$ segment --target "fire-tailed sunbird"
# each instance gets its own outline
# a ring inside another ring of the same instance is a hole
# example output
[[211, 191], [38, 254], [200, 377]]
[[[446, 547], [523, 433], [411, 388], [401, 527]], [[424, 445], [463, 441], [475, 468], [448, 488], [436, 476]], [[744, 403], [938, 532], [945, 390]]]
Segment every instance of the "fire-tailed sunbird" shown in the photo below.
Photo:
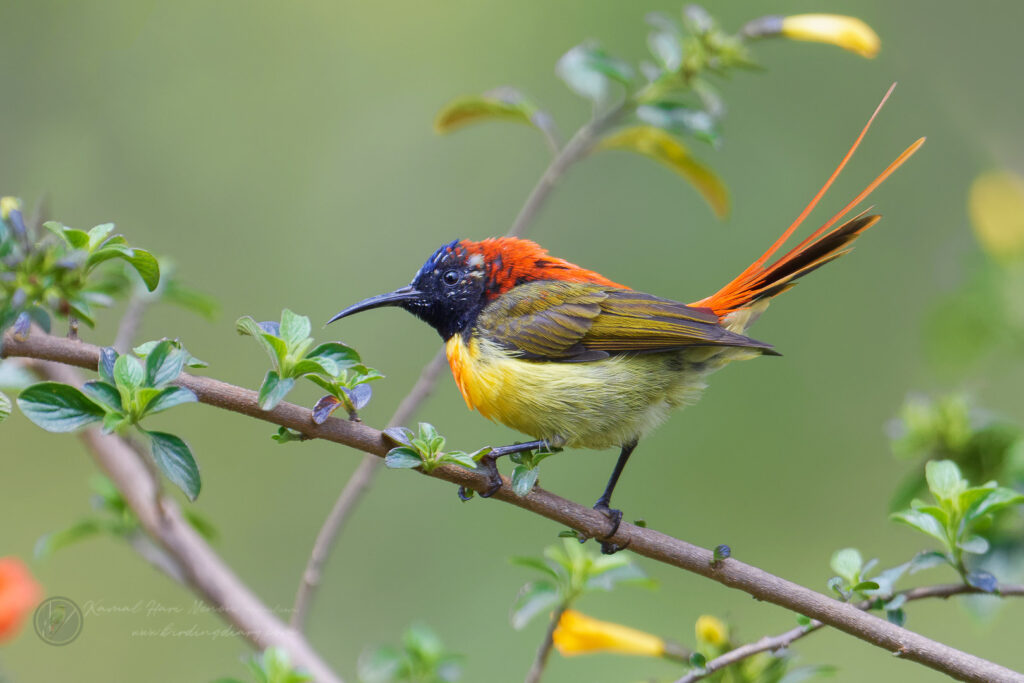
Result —
[[453, 376], [469, 408], [533, 437], [535, 441], [493, 449], [482, 461], [490, 483], [481, 496], [493, 495], [503, 483], [493, 462], [502, 455], [540, 448], [582, 447], [596, 449], [619, 447], [621, 452], [605, 489], [594, 507], [611, 520], [610, 536], [616, 532], [623, 513], [609, 506], [614, 487], [638, 440], [663, 421], [672, 409], [694, 402], [705, 388], [708, 375], [733, 361], [778, 353], [768, 344], [745, 336], [746, 328], [765, 310], [770, 299], [792, 287], [799, 278], [848, 252], [853, 241], [881, 218], [864, 212], [833, 228], [924, 143], [924, 137], [915, 142], [846, 207], [781, 257], [770, 262], [823, 196], [854, 153], [884, 102], [884, 98], [835, 171], [789, 228], [759, 258], [716, 293], [688, 305], [635, 290], [552, 255], [532, 241], [513, 237], [453, 241], [435, 250], [406, 287], [359, 302], [337, 314], [331, 321], [380, 306], [400, 306], [434, 327], [443, 338]]

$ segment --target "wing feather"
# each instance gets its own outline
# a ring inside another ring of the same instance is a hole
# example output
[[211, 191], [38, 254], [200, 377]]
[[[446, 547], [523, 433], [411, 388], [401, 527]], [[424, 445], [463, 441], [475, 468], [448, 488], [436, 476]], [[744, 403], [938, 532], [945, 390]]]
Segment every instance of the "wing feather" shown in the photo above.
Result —
[[770, 345], [730, 332], [720, 325], [718, 317], [709, 310], [631, 290], [596, 284], [559, 281], [538, 281], [517, 286], [484, 308], [477, 321], [477, 332], [528, 359], [568, 362], [595, 360], [619, 353], [645, 353], [667, 351], [697, 346], [727, 346], [759, 349], [772, 354]]

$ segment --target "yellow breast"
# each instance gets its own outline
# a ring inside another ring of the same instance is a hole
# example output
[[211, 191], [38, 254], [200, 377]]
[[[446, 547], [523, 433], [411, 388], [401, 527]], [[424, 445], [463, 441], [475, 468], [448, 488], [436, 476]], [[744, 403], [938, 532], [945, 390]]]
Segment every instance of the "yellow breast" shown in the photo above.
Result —
[[664, 419], [672, 407], [693, 401], [704, 387], [705, 364], [691, 365], [679, 353], [624, 355], [592, 362], [572, 363], [533, 361], [516, 357], [492, 341], [476, 336], [467, 341], [458, 333], [446, 342], [447, 356], [456, 382], [469, 408], [535, 438], [549, 440], [552, 445], [595, 448], [617, 446], [639, 437]]

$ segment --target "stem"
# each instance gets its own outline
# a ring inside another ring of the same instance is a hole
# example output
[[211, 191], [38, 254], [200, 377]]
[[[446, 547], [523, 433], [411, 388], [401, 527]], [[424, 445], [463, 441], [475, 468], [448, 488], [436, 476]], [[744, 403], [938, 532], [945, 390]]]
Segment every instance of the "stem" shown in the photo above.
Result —
[[553, 646], [553, 635], [563, 614], [568, 607], [569, 604], [562, 602], [552, 615], [549, 625], [529, 671], [525, 679], [525, 683], [539, 683], [550, 655], [551, 650]]
[[[375, 476], [381, 465], [380, 458], [367, 454], [343, 489], [320, 529], [297, 592], [290, 625], [301, 631], [305, 629], [311, 603], [322, 579], [323, 568], [335, 543], [347, 524], [348, 519], [370, 487]], [[557, 138], [545, 127], [542, 131], [555, 156], [528, 197], [507, 234], [509, 236], [522, 236], [526, 232], [557, 183], [572, 164], [586, 156], [602, 133], [617, 122], [627, 112], [627, 104], [623, 103], [601, 116], [596, 117], [579, 129], [566, 145], [559, 150]], [[446, 364], [445, 354], [442, 349], [424, 368], [418, 380], [402, 401], [387, 426], [398, 426], [408, 422], [432, 391]]]
[[[833, 627], [873, 645], [956, 678], [981, 683], [1012, 681], [1024, 683], [1024, 676], [1005, 667], [938, 642], [888, 622], [853, 605], [836, 600], [732, 558], [716, 562], [712, 552], [651, 529], [623, 522], [615, 534], [606, 540], [648, 558], [692, 572]], [[184, 521], [174, 505], [164, 500], [164, 511], [154, 508], [152, 479], [130, 449], [119, 439], [100, 435], [97, 430], [85, 430], [100, 463], [124, 495], [146, 529], [188, 568], [190, 584], [212, 603], [230, 602], [234, 609], [230, 616], [257, 629], [251, 636], [264, 646], [278, 642], [300, 660], [316, 662], [328, 675], [313, 674], [318, 682], [337, 680], [298, 633], [277, 621]], [[299, 431], [311, 438], [320, 438], [384, 457], [392, 445], [382, 432], [362, 423], [332, 418], [319, 425], [311, 422], [309, 409], [284, 401], [271, 411], [260, 410], [257, 392], [213, 379], [182, 373], [175, 383], [193, 391], [201, 402]], [[607, 534], [607, 518], [599, 512], [536, 487], [525, 497], [516, 496], [505, 479], [493, 498], [542, 516], [591, 538]], [[9, 334], [3, 339], [2, 356], [48, 360], [95, 370], [101, 349], [89, 344], [37, 333], [20, 341]], [[489, 486], [488, 476], [456, 465], [441, 465], [426, 476], [482, 491]]]
[[[706, 663], [702, 669], [693, 669], [674, 683], [693, 683], [703, 679], [726, 667], [763, 652], [780, 650], [787, 647], [792, 643], [822, 628], [824, 624], [816, 619], [806, 626], [800, 626], [775, 636], [766, 636], [754, 642], [733, 649]], [[980, 594], [984, 592], [971, 586], [963, 584], [950, 584], [914, 588], [899, 592], [895, 595], [904, 595], [907, 602], [935, 597], [945, 599], [955, 595], [968, 594]], [[1005, 585], [999, 587], [998, 594], [1002, 596], [1024, 596], [1024, 585]], [[865, 601], [857, 604], [858, 609], [866, 610], [871, 608], [873, 601]]]

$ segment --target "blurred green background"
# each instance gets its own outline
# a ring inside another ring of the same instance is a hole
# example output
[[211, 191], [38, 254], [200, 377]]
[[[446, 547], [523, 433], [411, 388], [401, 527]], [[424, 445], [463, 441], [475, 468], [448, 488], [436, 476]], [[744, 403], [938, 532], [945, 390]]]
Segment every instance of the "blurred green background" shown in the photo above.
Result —
[[[320, 322], [355, 300], [405, 284], [434, 247], [455, 237], [478, 238], [504, 233], [548, 158], [537, 132], [510, 124], [481, 125], [442, 139], [431, 132], [432, 115], [452, 96], [517, 84], [551, 110], [567, 133], [586, 118], [589, 104], [569, 93], [552, 73], [563, 51], [591, 36], [630, 60], [643, 56], [646, 11], [679, 12], [677, 0], [528, 2], [124, 2], [0, 2], [0, 191], [33, 200], [46, 192], [53, 216], [77, 228], [114, 220], [134, 243], [175, 258], [184, 279], [219, 298], [224, 312], [213, 325], [172, 307], [150, 311], [141, 337], [179, 336], [217, 378], [256, 388], [267, 366], [260, 350], [232, 330], [236, 316], [276, 319], [285, 305]], [[642, 443], [616, 494], [627, 515], [704, 547], [728, 542], [737, 558], [823, 591], [832, 550], [851, 545], [891, 566], [924, 546], [913, 532], [886, 521], [888, 498], [909, 465], [892, 460], [883, 428], [910, 391], [968, 387], [985, 405], [1021, 420], [1022, 367], [1008, 363], [963, 380], [930, 367], [922, 355], [922, 321], [941, 293], [956, 287], [979, 256], [965, 217], [970, 178], [989, 167], [1024, 162], [1018, 41], [1024, 5], [1002, 2], [777, 1], [710, 4], [709, 9], [728, 28], [760, 14], [827, 11], [859, 15], [881, 34], [883, 51], [873, 62], [829, 46], [772, 41], [754, 47], [767, 73], [741, 73], [721, 86], [729, 109], [721, 150], [693, 145], [733, 190], [734, 214], [722, 224], [677, 176], [639, 156], [599, 154], [571, 171], [530, 233], [553, 252], [643, 290], [687, 301], [712, 293], [762, 251], [790, 221], [828, 175], [891, 81], [901, 84], [824, 210], [840, 206], [916, 137], [930, 137], [921, 153], [873, 196], [885, 220], [849, 256], [778, 300], [752, 333], [786, 354], [731, 367], [715, 376], [705, 398]], [[528, 572], [507, 564], [509, 555], [537, 554], [560, 529], [544, 520], [486, 500], [461, 505], [452, 486], [401, 472], [383, 472], [333, 555], [310, 624], [310, 640], [349, 681], [365, 646], [396, 641], [406, 624], [423, 619], [466, 659], [465, 681], [521, 681], [544, 630], [539, 620], [520, 633], [508, 627], [507, 609]], [[216, 548], [267, 604], [288, 609], [318, 527], [361, 455], [327, 443], [278, 446], [268, 425], [205, 407], [189, 407], [160, 419], [189, 440], [203, 468], [204, 492], [196, 506], [221, 530]], [[226, 637], [141, 637], [137, 629], [221, 625], [213, 615], [191, 613], [195, 600], [112, 539], [73, 546], [33, 568], [48, 592], [99, 608], [151, 603], [185, 613], [87, 614], [83, 634], [68, 647], [49, 647], [28, 630], [0, 652], [0, 679], [12, 681], [202, 681], [243, 673], [244, 642]], [[18, 414], [0, 430], [0, 553], [30, 557], [35, 539], [87, 513], [91, 462], [76, 439], [43, 433]], [[587, 598], [579, 607], [590, 614], [690, 642], [698, 614], [726, 616], [747, 640], [792, 626], [794, 615], [692, 575], [643, 561], [662, 586], [657, 593], [628, 588]], [[363, 418], [382, 425], [439, 344], [434, 331], [398, 311], [380, 311], [335, 325], [320, 338], [341, 338], [386, 374]], [[1024, 667], [1020, 638], [1024, 604], [1008, 604], [993, 622], [977, 622], [957, 604], [913, 604], [908, 627], [1013, 668]], [[836, 680], [927, 681], [939, 676], [839, 633], [823, 632], [798, 644], [803, 661], [840, 666]], [[459, 449], [508, 442], [517, 435], [468, 412], [448, 376], [421, 412]], [[590, 505], [610, 472], [615, 453], [569, 452], [544, 464], [543, 486]], [[629, 681], [677, 673], [670, 663], [601, 655], [567, 660], [555, 654], [548, 673], [551, 681]], [[116, 315], [108, 312], [88, 340], [109, 344]], [[315, 401], [311, 386], [291, 398]]]

